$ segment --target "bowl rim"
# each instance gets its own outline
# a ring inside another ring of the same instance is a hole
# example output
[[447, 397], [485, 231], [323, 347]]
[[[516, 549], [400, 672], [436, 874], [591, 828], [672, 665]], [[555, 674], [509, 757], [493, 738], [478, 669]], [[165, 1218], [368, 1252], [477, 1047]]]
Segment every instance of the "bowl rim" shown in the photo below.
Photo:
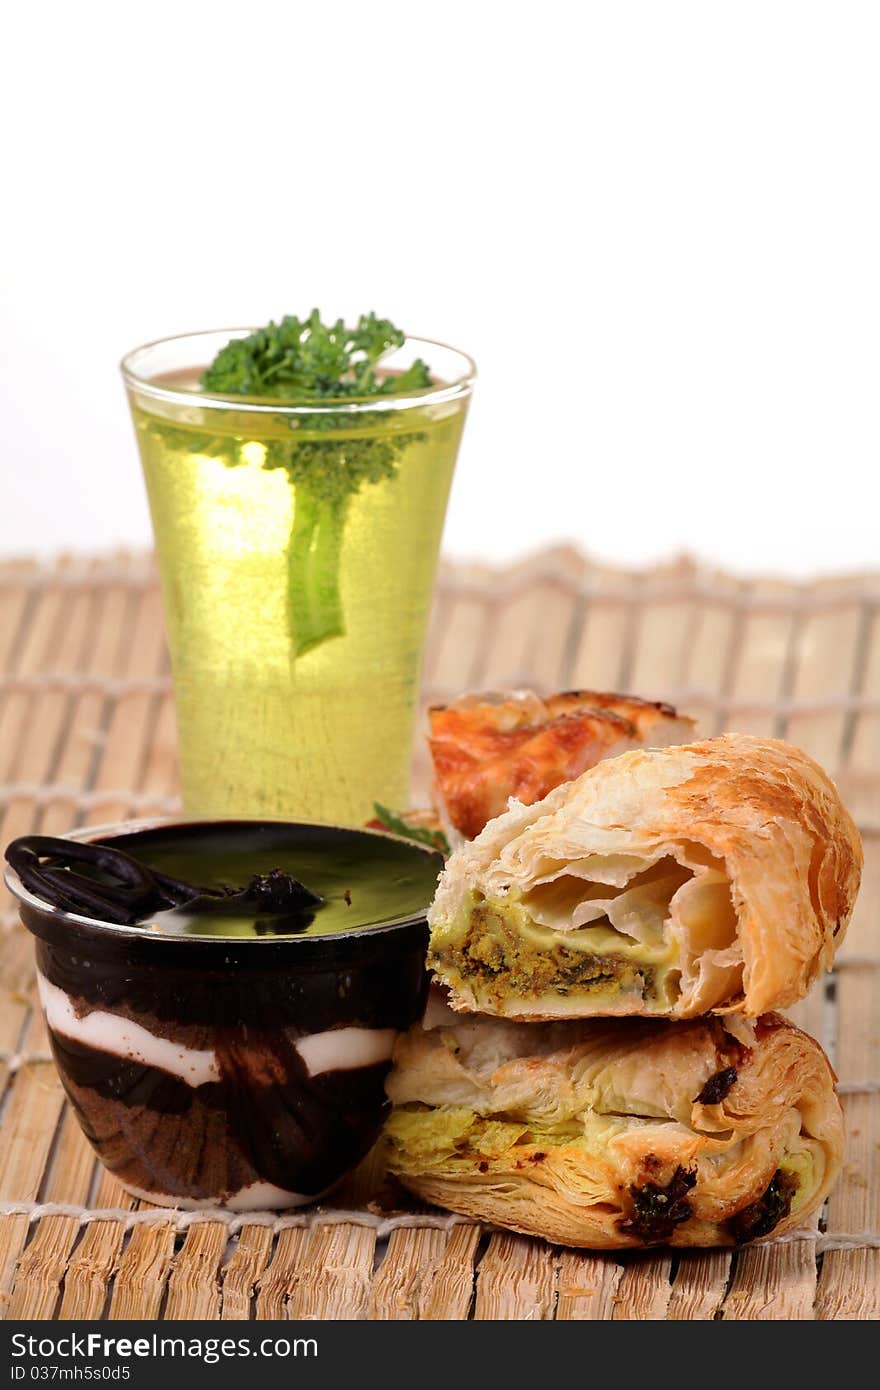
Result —
[[[6, 864], [4, 883], [20, 904], [40, 916], [112, 937], [165, 946], [178, 945], [225, 947], [231, 950], [268, 948], [309, 943], [310, 947], [380, 935], [425, 923], [431, 902], [421, 910], [347, 931], [304, 934], [268, 934], [261, 936], [174, 935], [151, 929], [148, 924], [118, 924], [61, 909], [43, 900], [26, 888], [11, 865]], [[254, 820], [232, 817], [217, 817], [209, 819], [160, 816], [124, 820], [95, 826], [79, 826], [57, 838], [88, 842], [105, 836], [128, 834], [174, 826], [235, 825], [251, 824], [316, 828], [395, 841], [438, 862], [438, 873], [442, 863], [440, 852], [404, 836], [366, 827], [349, 826], [320, 821]]]

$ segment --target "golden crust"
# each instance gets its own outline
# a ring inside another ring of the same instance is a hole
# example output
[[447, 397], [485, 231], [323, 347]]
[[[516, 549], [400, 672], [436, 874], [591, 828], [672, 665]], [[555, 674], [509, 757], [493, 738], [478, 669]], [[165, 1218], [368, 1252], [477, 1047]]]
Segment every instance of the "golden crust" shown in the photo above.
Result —
[[595, 1249], [637, 1248], [659, 1243], [680, 1246], [729, 1246], [799, 1228], [825, 1198], [841, 1166], [844, 1126], [831, 1069], [819, 1045], [780, 1016], [770, 1015], [753, 1024], [748, 1048], [727, 1033], [721, 1020], [703, 1019], [682, 1025], [662, 1022], [568, 1023], [545, 1026], [480, 1019], [425, 1031], [416, 1028], [399, 1041], [388, 1089], [395, 1107], [388, 1126], [391, 1171], [418, 1197], [473, 1218], [562, 1244]]
[[[803, 998], [823, 967], [829, 967], [848, 924], [861, 877], [862, 851], [858, 833], [829, 776], [800, 749], [782, 742], [737, 734], [682, 746], [632, 751], [604, 762], [529, 808], [517, 806], [488, 824], [476, 841], [460, 847], [447, 863], [431, 913], [433, 967], [451, 990], [454, 1007], [521, 1017], [573, 1016], [609, 1012], [694, 1017], [711, 1009], [740, 1009], [751, 1018]], [[572, 990], [558, 1000], [520, 998], [463, 978], [451, 965], [443, 929], [467, 912], [474, 893], [504, 903], [512, 889], [524, 894], [547, 882], [549, 865], [557, 876], [581, 872], [566, 866], [625, 859], [650, 867], [662, 862], [688, 867], [694, 881], [672, 897], [667, 927], [680, 955], [681, 979], [679, 997], [658, 1007], [622, 994], [610, 1007]], [[708, 885], [713, 896], [711, 911], [695, 896]]]
[[542, 697], [527, 689], [466, 695], [450, 704], [433, 706], [429, 711], [429, 745], [433, 761], [435, 797], [447, 834], [470, 839], [476, 836], [490, 819], [504, 811], [511, 796], [531, 805], [561, 783], [575, 778], [600, 760], [644, 743], [667, 745], [693, 736], [693, 720], [680, 716], [671, 706], [607, 692], [571, 691]]

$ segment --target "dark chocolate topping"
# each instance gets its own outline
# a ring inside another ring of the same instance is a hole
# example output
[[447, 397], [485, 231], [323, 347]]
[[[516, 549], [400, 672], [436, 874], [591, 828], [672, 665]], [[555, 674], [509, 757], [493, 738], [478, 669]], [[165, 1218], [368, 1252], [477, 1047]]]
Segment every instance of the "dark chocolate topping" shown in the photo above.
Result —
[[[277, 868], [253, 876], [244, 887], [205, 888], [151, 869], [119, 848], [105, 844], [29, 834], [13, 840], [6, 849], [6, 858], [25, 886], [53, 907], [120, 925], [134, 925], [162, 911], [181, 907], [192, 913], [250, 914], [271, 917], [277, 931], [294, 932], [308, 926], [323, 899], [285, 870]], [[74, 870], [74, 864], [84, 864], [95, 872], [88, 876]], [[272, 929], [267, 922], [261, 930]]]

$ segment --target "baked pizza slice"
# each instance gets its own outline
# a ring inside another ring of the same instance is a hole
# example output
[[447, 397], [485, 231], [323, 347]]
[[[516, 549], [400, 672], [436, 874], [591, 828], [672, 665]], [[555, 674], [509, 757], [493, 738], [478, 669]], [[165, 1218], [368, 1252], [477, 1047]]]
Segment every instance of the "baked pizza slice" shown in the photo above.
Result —
[[695, 721], [679, 715], [672, 706], [606, 692], [573, 691], [542, 697], [527, 689], [466, 695], [450, 704], [433, 706], [429, 711], [429, 743], [433, 765], [436, 807], [452, 844], [475, 838], [491, 819], [505, 811], [512, 796], [527, 806], [536, 803], [562, 783], [572, 780], [602, 760], [639, 746], [667, 746], [690, 741]]

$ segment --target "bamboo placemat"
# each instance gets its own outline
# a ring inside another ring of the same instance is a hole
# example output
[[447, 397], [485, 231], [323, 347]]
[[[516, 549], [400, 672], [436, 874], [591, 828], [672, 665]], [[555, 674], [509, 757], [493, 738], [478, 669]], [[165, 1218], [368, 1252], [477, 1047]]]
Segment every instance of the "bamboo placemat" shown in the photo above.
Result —
[[[134, 1203], [94, 1160], [63, 1098], [34, 999], [31, 947], [5, 891], [0, 913], [0, 1314], [16, 1318], [543, 1318], [870, 1318], [880, 1311], [880, 573], [802, 584], [735, 578], [683, 562], [651, 571], [610, 570], [568, 550], [553, 550], [501, 572], [474, 566], [444, 567], [438, 587], [425, 673], [425, 699], [440, 699], [468, 688], [528, 684], [544, 690], [591, 686], [668, 699], [698, 717], [702, 734], [730, 728], [785, 737], [805, 747], [835, 774], [865, 839], [866, 867], [861, 898], [835, 975], [792, 1013], [836, 1058], [849, 1127], [848, 1162], [819, 1229], [745, 1251], [600, 1257], [570, 1252], [427, 1212], [386, 1220], [368, 1207], [381, 1167], [370, 1159], [327, 1208], [276, 1220], [165, 1212]], [[0, 564], [0, 838], [177, 809], [173, 711], [159, 595], [149, 559], [124, 554], [106, 558]], [[427, 802], [426, 760], [420, 745], [415, 752], [413, 804]]]

